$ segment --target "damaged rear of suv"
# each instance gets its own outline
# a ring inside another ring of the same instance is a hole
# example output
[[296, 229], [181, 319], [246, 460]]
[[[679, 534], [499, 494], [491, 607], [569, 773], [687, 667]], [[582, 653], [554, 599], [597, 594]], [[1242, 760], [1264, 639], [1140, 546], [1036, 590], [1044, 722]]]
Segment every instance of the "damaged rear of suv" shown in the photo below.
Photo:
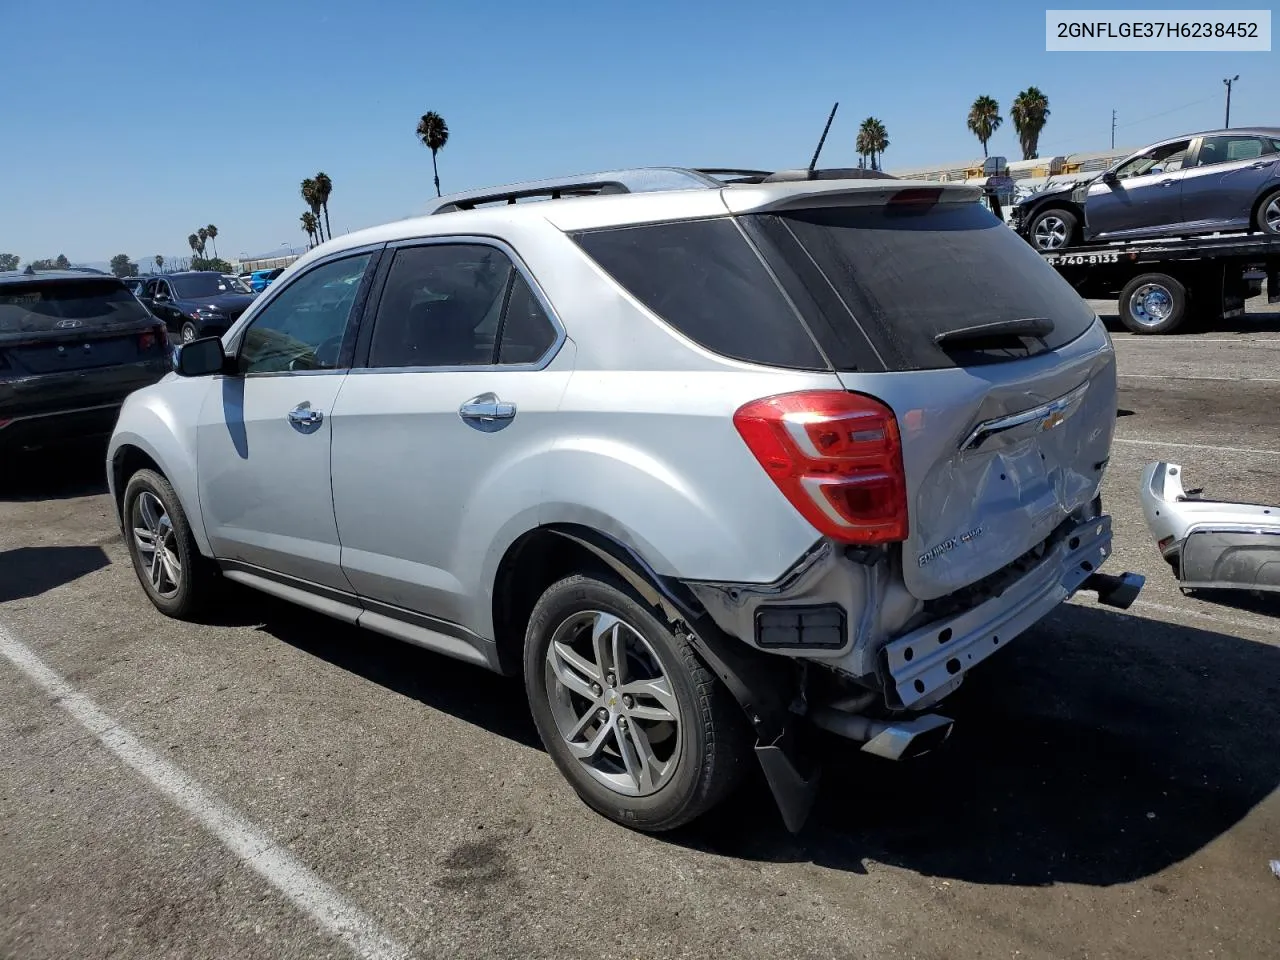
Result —
[[[143, 587], [165, 613], [186, 617], [205, 593], [209, 570], [356, 624], [508, 674], [522, 673], [535, 723], [551, 757], [582, 799], [606, 816], [642, 830], [669, 830], [709, 810], [733, 788], [754, 751], [790, 829], [803, 824], [817, 784], [817, 727], [864, 744], [867, 752], [898, 760], [934, 746], [952, 727], [937, 708], [967, 674], [1080, 589], [1122, 608], [1134, 600], [1142, 579], [1098, 573], [1111, 548], [1111, 524], [1099, 497], [1117, 410], [1115, 359], [1105, 328], [1065, 281], [982, 204], [979, 188], [911, 185], [883, 177], [645, 168], [447, 196], [427, 216], [341, 237], [301, 258], [222, 339], [180, 346], [172, 379], [130, 398], [109, 451], [109, 477]], [[325, 299], [337, 276], [349, 297]]]

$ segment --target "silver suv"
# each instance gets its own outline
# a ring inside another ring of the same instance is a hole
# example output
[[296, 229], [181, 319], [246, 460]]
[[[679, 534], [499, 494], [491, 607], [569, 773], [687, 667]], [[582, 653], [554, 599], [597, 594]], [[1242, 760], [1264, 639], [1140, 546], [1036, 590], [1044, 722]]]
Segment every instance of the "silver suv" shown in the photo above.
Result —
[[335, 617], [508, 675], [522, 672], [534, 719], [550, 756], [581, 797], [601, 814], [642, 830], [670, 830], [709, 809], [733, 787], [754, 749], [789, 827], [799, 830], [814, 796], [816, 727], [862, 743], [870, 753], [898, 759], [937, 744], [952, 723], [931, 710], [976, 666], [1082, 588], [1119, 607], [1130, 604], [1142, 580], [1096, 573], [1110, 551], [1111, 525], [1098, 495], [1115, 425], [1114, 351], [1100, 321], [1061, 278], [980, 203], [980, 190], [827, 173], [638, 169], [447, 196], [428, 214], [328, 241], [287, 269], [225, 335], [179, 346], [173, 375], [127, 399], [108, 452], [108, 477], [138, 576], [151, 602], [171, 617], [193, 617], [223, 577]]

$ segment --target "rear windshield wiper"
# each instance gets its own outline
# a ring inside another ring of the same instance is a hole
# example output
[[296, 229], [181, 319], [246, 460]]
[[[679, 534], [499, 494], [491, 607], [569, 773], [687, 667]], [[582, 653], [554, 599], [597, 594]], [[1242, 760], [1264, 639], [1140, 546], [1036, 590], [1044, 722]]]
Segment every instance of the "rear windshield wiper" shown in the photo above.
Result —
[[1043, 338], [1054, 331], [1054, 324], [1051, 318], [1044, 317], [1033, 317], [1001, 321], [946, 331], [934, 337], [934, 342], [941, 347], [977, 341], [986, 341], [1022, 337]]

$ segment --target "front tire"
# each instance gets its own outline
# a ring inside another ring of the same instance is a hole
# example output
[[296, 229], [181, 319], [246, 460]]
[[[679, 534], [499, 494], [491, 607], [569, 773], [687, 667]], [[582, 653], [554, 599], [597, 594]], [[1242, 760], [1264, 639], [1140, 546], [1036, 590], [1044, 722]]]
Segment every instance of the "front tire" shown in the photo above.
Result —
[[668, 831], [689, 822], [719, 803], [739, 780], [749, 748], [745, 719], [727, 691], [703, 665], [686, 639], [658, 618], [623, 585], [611, 578], [575, 575], [553, 584], [535, 605], [526, 634], [524, 672], [527, 695], [540, 738], [560, 771], [587, 805], [619, 824], [649, 832]]
[[1060, 208], [1049, 208], [1038, 213], [1031, 222], [1028, 232], [1032, 245], [1040, 252], [1054, 252], [1078, 243], [1079, 225], [1077, 217], [1070, 211]]
[[180, 336], [183, 343], [187, 343], [199, 338], [199, 332], [195, 324], [191, 321], [185, 321], [180, 328]]
[[129, 479], [123, 498], [124, 535], [136, 575], [152, 603], [165, 615], [178, 619], [190, 619], [198, 612], [212, 589], [215, 576], [208, 561], [200, 554], [181, 504], [167, 479], [153, 470], [143, 468]]
[[1118, 304], [1120, 319], [1128, 329], [1137, 334], [1169, 334], [1182, 325], [1187, 316], [1188, 304], [1185, 287], [1176, 279], [1165, 274], [1151, 273], [1135, 277], [1124, 287], [1120, 295]]

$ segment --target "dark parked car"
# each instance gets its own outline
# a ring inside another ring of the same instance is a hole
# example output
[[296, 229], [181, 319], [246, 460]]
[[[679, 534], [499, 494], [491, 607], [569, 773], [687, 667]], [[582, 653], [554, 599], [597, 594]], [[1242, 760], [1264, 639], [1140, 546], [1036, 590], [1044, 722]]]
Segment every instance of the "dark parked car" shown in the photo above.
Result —
[[170, 369], [168, 338], [164, 326], [141, 305], [122, 281], [109, 275], [66, 270], [40, 271], [0, 272], [0, 452], [111, 434], [123, 399], [132, 391], [159, 381]]
[[1038, 250], [1050, 251], [1084, 242], [1101, 242], [1159, 236], [1186, 236], [1224, 231], [1254, 230], [1280, 236], [1280, 128], [1240, 128], [1183, 136], [1146, 147], [1095, 177], [1054, 185], [1017, 203], [1012, 212], [1011, 225]]
[[244, 292], [217, 271], [190, 271], [167, 274], [147, 279], [139, 298], [150, 311], [165, 322], [169, 330], [184, 342], [206, 336], [221, 336], [253, 301], [255, 296]]

